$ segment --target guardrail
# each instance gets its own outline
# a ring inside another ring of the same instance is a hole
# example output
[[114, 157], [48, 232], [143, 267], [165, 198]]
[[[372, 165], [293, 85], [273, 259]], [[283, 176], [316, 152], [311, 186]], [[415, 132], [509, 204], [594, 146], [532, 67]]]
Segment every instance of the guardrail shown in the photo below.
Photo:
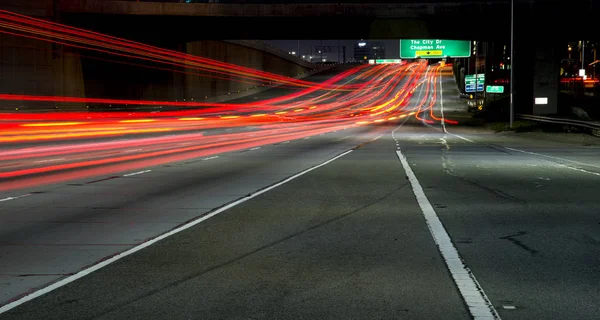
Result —
[[581, 127], [589, 129], [594, 130], [594, 134], [595, 133], [600, 130], [600, 122], [588, 121], [576, 120], [572, 119], [558, 118], [543, 116], [530, 115], [522, 114], [517, 114], [516, 117], [524, 120], [528, 120], [546, 123], [559, 124], [572, 126], [577, 127]]

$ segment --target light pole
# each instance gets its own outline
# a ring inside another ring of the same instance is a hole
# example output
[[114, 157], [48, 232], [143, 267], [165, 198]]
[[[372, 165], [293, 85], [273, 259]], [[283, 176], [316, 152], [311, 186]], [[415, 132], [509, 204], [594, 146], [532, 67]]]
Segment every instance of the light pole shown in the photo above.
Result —
[[[581, 43], [582, 43], [581, 48], [581, 69], [584, 69], [585, 71], [585, 40], [582, 40]], [[585, 72], [584, 70], [584, 74], [585, 76]]]
[[510, 45], [511, 49], [510, 56], [510, 90], [509, 88], [510, 94], [510, 112], [509, 127], [512, 128], [514, 120], [514, 97], [513, 99], [514, 91], [514, 0], [511, 0], [511, 34]]

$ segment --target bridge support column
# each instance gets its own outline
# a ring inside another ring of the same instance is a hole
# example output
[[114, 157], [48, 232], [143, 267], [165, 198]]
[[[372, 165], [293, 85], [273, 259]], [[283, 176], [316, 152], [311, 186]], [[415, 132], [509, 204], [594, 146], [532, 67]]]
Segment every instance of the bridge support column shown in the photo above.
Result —
[[515, 97], [515, 113], [531, 114], [538, 115], [550, 115], [559, 113], [558, 106], [560, 68], [560, 42], [554, 39], [542, 38], [526, 32], [522, 32], [519, 36], [515, 35], [515, 61], [514, 65]]
[[533, 66], [533, 104], [532, 113], [535, 115], [549, 115], [558, 113], [559, 74], [560, 70], [558, 51], [559, 51], [559, 44], [553, 43], [537, 43], [533, 52], [534, 57]]

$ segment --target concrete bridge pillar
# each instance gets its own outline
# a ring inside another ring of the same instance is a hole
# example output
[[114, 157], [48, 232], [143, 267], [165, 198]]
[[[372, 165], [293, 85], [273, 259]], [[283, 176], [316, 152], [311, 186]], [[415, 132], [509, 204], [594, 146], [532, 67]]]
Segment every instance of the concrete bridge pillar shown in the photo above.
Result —
[[514, 32], [515, 60], [511, 67], [514, 67], [515, 103], [515, 112], [519, 113], [539, 115], [551, 115], [559, 113], [559, 107], [558, 103], [561, 50], [562, 40], [557, 37], [558, 27], [552, 23], [557, 24], [559, 19], [552, 22], [555, 14], [547, 8], [539, 7], [516, 6], [515, 11], [515, 27]]
[[558, 96], [559, 90], [560, 62], [558, 53], [560, 44], [554, 43], [545, 43], [537, 43], [533, 51], [533, 99], [532, 114], [537, 115], [550, 115], [558, 113]]

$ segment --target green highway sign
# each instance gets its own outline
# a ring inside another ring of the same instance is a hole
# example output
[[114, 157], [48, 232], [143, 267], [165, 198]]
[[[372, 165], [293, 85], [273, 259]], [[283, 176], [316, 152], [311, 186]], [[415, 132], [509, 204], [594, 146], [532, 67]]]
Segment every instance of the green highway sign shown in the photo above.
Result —
[[486, 92], [489, 93], [504, 93], [504, 86], [493, 86], [489, 85], [487, 86], [486, 87]]
[[471, 53], [471, 42], [462, 40], [452, 40], [430, 39], [420, 39], [404, 40], [400, 40], [400, 58], [406, 59], [425, 58], [435, 58], [458, 57], [470, 57]]
[[482, 92], [485, 80], [485, 74], [479, 74], [475, 75], [465, 75], [465, 92], [475, 92], [475, 87], [477, 87], [477, 92]]
[[376, 58], [375, 63], [378, 64], [395, 63], [400, 63], [403, 61], [400, 59], [377, 59]]
[[477, 82], [482, 84], [485, 79], [485, 74], [476, 74], [478, 75], [473, 74], [471, 75], [465, 75], [465, 82], [470, 81], [474, 82], [476, 79], [477, 77]]

